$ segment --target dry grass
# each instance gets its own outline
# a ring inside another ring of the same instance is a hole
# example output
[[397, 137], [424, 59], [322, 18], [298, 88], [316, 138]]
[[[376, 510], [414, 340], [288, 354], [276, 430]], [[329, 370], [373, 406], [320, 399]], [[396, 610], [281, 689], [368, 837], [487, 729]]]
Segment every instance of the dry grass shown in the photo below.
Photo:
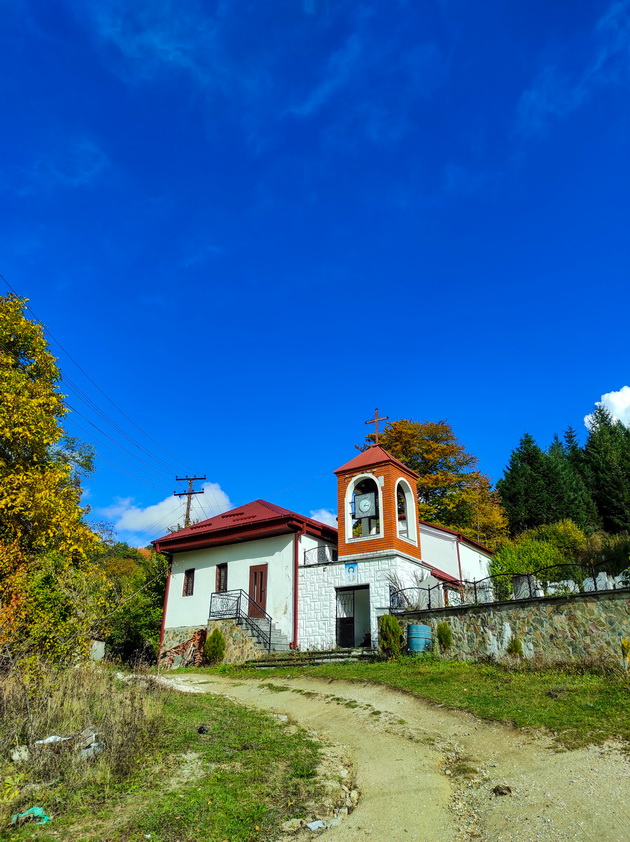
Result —
[[[94, 665], [79, 666], [61, 672], [39, 666], [35, 679], [32, 673], [27, 680], [15, 669], [0, 680], [0, 821], [31, 806], [38, 792], [54, 787], [66, 798], [68, 792], [91, 786], [106, 788], [119, 783], [135, 770], [139, 758], [146, 753], [151, 732], [155, 729], [159, 704], [152, 683], [148, 681], [123, 686], [115, 674]], [[93, 728], [102, 747], [99, 753], [89, 759], [83, 758], [72, 740], [41, 746], [35, 742], [50, 736], [73, 737], [87, 728]], [[28, 749], [28, 761], [10, 762], [11, 753], [19, 745]]]

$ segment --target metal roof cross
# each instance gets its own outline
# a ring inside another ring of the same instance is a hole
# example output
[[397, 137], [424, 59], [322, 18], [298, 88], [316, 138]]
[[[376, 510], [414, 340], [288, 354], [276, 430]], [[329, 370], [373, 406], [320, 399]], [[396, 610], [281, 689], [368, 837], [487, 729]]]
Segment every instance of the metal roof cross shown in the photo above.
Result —
[[378, 439], [379, 433], [378, 427], [379, 421], [389, 420], [388, 416], [383, 417], [379, 417], [378, 412], [378, 408], [375, 409], [375, 418], [365, 422], [365, 424], [375, 424], [375, 445], [378, 445], [379, 443]]

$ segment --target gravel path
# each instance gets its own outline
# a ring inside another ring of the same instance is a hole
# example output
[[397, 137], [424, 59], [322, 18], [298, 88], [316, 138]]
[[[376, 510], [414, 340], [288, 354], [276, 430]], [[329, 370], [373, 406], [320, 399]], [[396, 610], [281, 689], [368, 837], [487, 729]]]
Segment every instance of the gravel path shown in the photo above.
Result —
[[[472, 839], [495, 842], [626, 842], [630, 839], [630, 762], [617, 746], [611, 744], [572, 751], [559, 751], [548, 737], [476, 719], [468, 714], [446, 710], [383, 687], [360, 683], [326, 682], [313, 679], [239, 680], [217, 676], [177, 674], [164, 680], [182, 690], [222, 694], [246, 705], [289, 716], [294, 721], [345, 748], [357, 771], [357, 785], [361, 794], [358, 806], [340, 826], [326, 830], [318, 836], [326, 842], [355, 842], [370, 839], [380, 842], [461, 842]], [[492, 793], [496, 786], [508, 786], [512, 792], [503, 796]]]

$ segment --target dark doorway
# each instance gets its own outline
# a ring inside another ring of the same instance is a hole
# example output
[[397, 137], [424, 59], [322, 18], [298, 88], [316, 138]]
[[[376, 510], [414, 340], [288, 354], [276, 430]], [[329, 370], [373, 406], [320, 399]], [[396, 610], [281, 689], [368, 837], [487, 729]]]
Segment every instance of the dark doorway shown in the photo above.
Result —
[[267, 576], [268, 564], [263, 564], [250, 567], [249, 584], [249, 600], [248, 615], [251, 617], [264, 617], [266, 610]]
[[369, 586], [364, 586], [357, 588], [336, 589], [336, 645], [343, 648], [364, 647], [371, 647], [369, 593]]

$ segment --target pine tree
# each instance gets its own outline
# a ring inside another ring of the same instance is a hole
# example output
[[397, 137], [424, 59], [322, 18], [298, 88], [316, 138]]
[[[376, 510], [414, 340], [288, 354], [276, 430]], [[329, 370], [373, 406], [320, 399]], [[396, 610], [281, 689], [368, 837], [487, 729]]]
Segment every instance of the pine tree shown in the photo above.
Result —
[[511, 535], [516, 535], [526, 530], [549, 522], [549, 512], [554, 502], [548, 492], [547, 482], [549, 473], [546, 455], [537, 444], [531, 435], [525, 433], [516, 449], [511, 453], [510, 460], [502, 478], [497, 482], [497, 491], [508, 517]]
[[603, 406], [597, 406], [591, 417], [589, 432], [585, 448], [585, 465], [592, 496], [597, 507], [605, 531], [611, 533], [630, 531], [630, 430], [622, 423], [613, 418], [612, 414]]

